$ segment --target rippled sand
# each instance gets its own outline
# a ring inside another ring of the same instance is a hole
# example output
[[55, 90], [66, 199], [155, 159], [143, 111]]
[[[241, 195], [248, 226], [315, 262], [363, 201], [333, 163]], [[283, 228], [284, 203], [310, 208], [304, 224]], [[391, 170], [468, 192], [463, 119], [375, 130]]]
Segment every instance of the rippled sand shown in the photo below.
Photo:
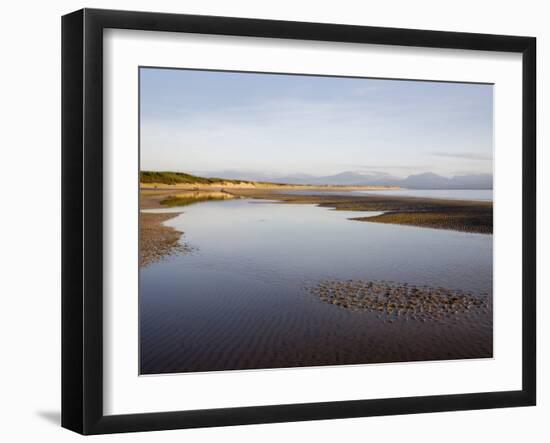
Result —
[[[273, 368], [464, 359], [492, 357], [492, 299], [490, 294], [451, 293], [439, 296], [436, 288], [421, 289], [418, 298], [412, 295], [412, 289], [406, 294], [412, 298], [398, 303], [393, 295], [387, 297], [382, 291], [395, 292], [401, 285], [378, 282], [376, 287], [380, 289], [380, 300], [368, 295], [358, 303], [356, 288], [364, 283], [341, 283], [322, 281], [315, 292], [309, 285], [296, 298], [290, 312], [285, 299], [275, 295], [270, 287], [260, 292], [257, 286], [250, 287], [242, 286], [238, 297], [229, 299], [221, 296], [191, 304], [186, 311], [168, 308], [166, 299], [161, 310], [148, 309], [147, 317], [142, 325], [142, 373], [201, 372], [206, 371]], [[342, 295], [335, 296], [331, 299], [319, 292], [321, 287], [334, 288], [343, 284], [351, 293], [340, 290]]]
[[450, 319], [458, 319], [460, 314], [465, 314], [471, 311], [479, 310], [488, 311], [488, 292], [475, 296], [470, 292], [439, 287], [419, 286], [393, 282], [381, 281], [335, 280], [324, 281], [308, 289], [324, 302], [357, 312], [362, 311], [377, 313], [377, 318], [383, 318], [391, 322], [399, 320], [430, 321], [444, 322]]

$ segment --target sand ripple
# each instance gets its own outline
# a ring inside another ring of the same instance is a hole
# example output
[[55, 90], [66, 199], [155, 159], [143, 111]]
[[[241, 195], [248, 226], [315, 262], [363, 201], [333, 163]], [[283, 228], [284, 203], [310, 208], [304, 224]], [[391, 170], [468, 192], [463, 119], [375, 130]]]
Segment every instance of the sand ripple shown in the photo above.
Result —
[[423, 322], [428, 321], [441, 321], [469, 311], [488, 308], [488, 293], [483, 293], [478, 295], [468, 292], [440, 287], [419, 286], [386, 281], [329, 280], [323, 280], [318, 285], [308, 288], [310, 292], [316, 295], [324, 302], [345, 308], [354, 311], [361, 311], [374, 312], [380, 315]]

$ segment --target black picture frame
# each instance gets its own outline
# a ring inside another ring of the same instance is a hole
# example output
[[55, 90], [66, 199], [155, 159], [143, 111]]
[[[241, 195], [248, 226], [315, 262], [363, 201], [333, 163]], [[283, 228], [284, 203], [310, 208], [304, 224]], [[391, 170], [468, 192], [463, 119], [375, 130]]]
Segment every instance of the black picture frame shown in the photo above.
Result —
[[[82, 434], [96, 434], [295, 421], [523, 406], [536, 405], [536, 38], [526, 37], [401, 29], [207, 16], [83, 9], [64, 16], [62, 20], [62, 426]], [[103, 30], [108, 28], [326, 41], [509, 52], [522, 54], [523, 75], [522, 120], [523, 186], [522, 279], [522, 389], [515, 391], [467, 393], [463, 394], [280, 405], [117, 415], [103, 415], [103, 310], [102, 287], [103, 247], [103, 94]]]

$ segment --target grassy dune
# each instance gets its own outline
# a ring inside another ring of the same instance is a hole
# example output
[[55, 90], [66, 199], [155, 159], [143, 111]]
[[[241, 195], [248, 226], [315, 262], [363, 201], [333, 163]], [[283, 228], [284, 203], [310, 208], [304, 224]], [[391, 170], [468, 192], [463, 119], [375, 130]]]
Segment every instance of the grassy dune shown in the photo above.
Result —
[[351, 190], [400, 189], [393, 186], [359, 185], [319, 185], [295, 184], [242, 180], [211, 177], [203, 177], [185, 173], [165, 171], [140, 171], [140, 188], [147, 191], [154, 190], [172, 190], [176, 189], [187, 190], [222, 190], [226, 188], [233, 189], [288, 189], [311, 190]]
[[140, 171], [140, 183], [149, 184], [163, 184], [167, 185], [186, 184], [195, 185], [193, 184], [206, 185], [222, 185], [226, 183], [231, 183], [235, 184], [244, 183], [254, 183], [248, 181], [217, 178], [212, 178], [202, 177], [180, 172], [160, 171]]

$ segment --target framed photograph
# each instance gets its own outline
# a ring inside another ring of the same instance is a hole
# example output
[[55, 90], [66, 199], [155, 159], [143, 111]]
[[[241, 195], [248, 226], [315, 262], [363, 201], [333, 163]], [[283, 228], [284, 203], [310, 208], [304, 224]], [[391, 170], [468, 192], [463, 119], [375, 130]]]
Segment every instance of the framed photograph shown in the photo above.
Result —
[[83, 9], [62, 19], [62, 241], [62, 426], [83, 434], [93, 434], [536, 405], [536, 321], [535, 38], [236, 18]]

